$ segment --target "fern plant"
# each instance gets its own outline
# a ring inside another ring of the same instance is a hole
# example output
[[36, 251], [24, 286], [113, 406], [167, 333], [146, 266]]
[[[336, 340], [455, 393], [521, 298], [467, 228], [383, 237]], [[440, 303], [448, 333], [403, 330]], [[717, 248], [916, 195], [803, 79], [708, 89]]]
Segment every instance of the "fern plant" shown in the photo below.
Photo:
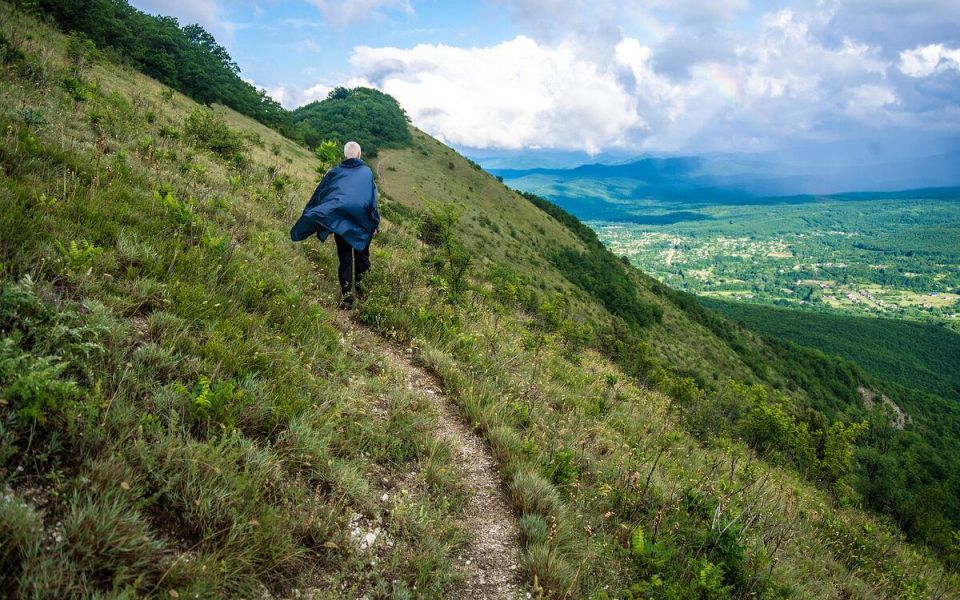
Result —
[[102, 254], [103, 249], [84, 239], [78, 240], [72, 240], [65, 246], [59, 239], [55, 243], [56, 247], [65, 266], [66, 274], [71, 276], [86, 272], [88, 274], [91, 272], [94, 261]]

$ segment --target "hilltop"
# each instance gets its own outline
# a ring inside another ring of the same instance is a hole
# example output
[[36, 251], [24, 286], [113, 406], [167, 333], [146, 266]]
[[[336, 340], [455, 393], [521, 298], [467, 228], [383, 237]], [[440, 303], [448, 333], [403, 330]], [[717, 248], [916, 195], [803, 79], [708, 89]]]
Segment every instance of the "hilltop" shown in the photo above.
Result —
[[[13, 597], [298, 597], [464, 597], [477, 580], [474, 548], [487, 515], [475, 506], [482, 489], [509, 509], [506, 553], [516, 550], [513, 586], [539, 597], [948, 597], [960, 589], [949, 568], [950, 500], [927, 492], [950, 489], [942, 479], [913, 489], [929, 513], [913, 513], [918, 537], [934, 549], [908, 543], [895, 522], [860, 509], [860, 450], [880, 444], [916, 445], [918, 413], [902, 437], [890, 437], [882, 402], [869, 412], [847, 392], [875, 383], [837, 359], [772, 346], [614, 257], [585, 225], [547, 201], [513, 191], [456, 152], [411, 126], [405, 146], [383, 145], [374, 161], [385, 222], [374, 247], [368, 297], [350, 315], [336, 310], [335, 251], [314, 241], [294, 246], [286, 235], [325, 163], [304, 146], [225, 106], [206, 107], [133, 69], [118, 64], [2, 3], [0, 238], [0, 474], [5, 490], [0, 507], [0, 585]], [[480, 474], [458, 455], [469, 445], [492, 468]], [[480, 597], [508, 597], [502, 587]], [[493, 488], [477, 480], [496, 475]]]

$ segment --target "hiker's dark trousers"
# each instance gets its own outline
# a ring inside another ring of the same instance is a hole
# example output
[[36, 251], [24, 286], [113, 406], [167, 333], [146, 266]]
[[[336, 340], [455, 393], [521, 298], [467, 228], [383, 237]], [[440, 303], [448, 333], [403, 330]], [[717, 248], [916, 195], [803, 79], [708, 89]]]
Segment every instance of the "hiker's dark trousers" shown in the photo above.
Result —
[[370, 269], [369, 245], [363, 251], [356, 250], [340, 236], [335, 234], [334, 238], [336, 243], [339, 262], [338, 277], [343, 297], [352, 300], [353, 296], [353, 288], [355, 283], [357, 297], [361, 294], [360, 285], [363, 275]]

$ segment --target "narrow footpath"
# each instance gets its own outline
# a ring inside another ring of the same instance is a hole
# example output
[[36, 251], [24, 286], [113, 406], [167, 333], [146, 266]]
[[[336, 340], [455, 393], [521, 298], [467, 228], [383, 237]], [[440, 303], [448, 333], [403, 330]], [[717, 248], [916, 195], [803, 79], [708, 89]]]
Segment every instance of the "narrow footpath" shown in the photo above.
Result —
[[458, 410], [444, 394], [435, 376], [415, 364], [405, 351], [384, 340], [371, 330], [353, 321], [348, 313], [340, 310], [338, 327], [362, 346], [375, 347], [394, 368], [404, 373], [407, 388], [422, 394], [433, 403], [438, 413], [437, 434], [455, 450], [455, 459], [471, 495], [462, 518], [472, 540], [461, 556], [459, 567], [466, 576], [466, 582], [452, 598], [476, 600], [510, 600], [520, 597], [521, 586], [517, 583], [519, 551], [517, 526], [493, 459], [483, 441], [464, 421]]

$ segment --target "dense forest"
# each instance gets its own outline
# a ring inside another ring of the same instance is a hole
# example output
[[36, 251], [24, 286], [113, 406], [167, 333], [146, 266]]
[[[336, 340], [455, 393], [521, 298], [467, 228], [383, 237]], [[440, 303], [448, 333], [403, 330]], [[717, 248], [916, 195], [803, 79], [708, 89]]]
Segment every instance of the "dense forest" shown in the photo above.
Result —
[[856, 362], [878, 377], [941, 396], [960, 400], [960, 371], [956, 367], [960, 362], [960, 336], [941, 324], [885, 318], [862, 317], [821, 312], [802, 312], [785, 308], [707, 298], [702, 298], [704, 304], [736, 321], [745, 323], [749, 328], [770, 336], [784, 339]]

